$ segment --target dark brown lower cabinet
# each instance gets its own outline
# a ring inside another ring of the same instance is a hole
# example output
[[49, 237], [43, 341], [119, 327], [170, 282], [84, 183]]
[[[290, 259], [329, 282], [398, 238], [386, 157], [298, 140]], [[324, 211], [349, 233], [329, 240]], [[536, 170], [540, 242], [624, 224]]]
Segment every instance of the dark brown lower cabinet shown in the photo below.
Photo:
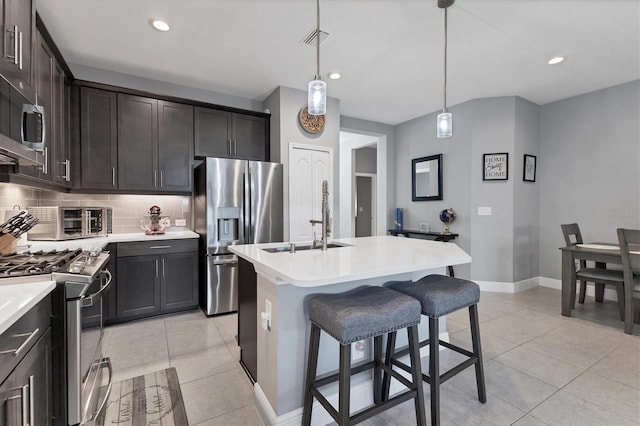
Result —
[[52, 423], [51, 400], [52, 391], [51, 386], [51, 332], [49, 328], [23, 358], [12, 373], [8, 376], [0, 386], [0, 425], [22, 425], [26, 424], [35, 425], [48, 425]]
[[123, 321], [196, 308], [198, 304], [198, 263], [197, 240], [160, 240], [152, 242], [117, 243], [116, 286], [116, 314], [115, 323]]
[[255, 383], [257, 379], [257, 277], [253, 264], [239, 257], [238, 263], [238, 344], [241, 350], [240, 363], [248, 374], [251, 380]]

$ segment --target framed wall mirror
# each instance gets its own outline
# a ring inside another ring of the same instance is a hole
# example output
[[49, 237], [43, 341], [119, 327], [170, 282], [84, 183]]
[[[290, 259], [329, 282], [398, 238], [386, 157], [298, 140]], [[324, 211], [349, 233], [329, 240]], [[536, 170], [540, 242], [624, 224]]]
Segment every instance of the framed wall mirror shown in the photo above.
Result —
[[418, 158], [412, 160], [412, 201], [422, 201], [443, 200], [442, 154]]

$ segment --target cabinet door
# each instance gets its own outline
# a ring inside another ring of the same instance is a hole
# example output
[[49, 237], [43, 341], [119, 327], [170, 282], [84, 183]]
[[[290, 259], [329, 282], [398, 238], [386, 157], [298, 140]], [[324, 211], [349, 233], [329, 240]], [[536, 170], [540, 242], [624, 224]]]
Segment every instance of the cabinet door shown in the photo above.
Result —
[[25, 96], [31, 101], [35, 103], [34, 70], [32, 64], [35, 39], [35, 8], [33, 0], [4, 0], [4, 18], [3, 33], [4, 57], [0, 64], [1, 73]]
[[11, 373], [0, 386], [0, 425], [16, 425], [20, 424], [21, 410], [21, 388], [17, 387], [15, 373]]
[[158, 106], [159, 117], [158, 124], [158, 167], [160, 171], [159, 190], [175, 192], [176, 191], [191, 192], [193, 171], [192, 167], [193, 155], [193, 107], [181, 104], [159, 101]]
[[81, 176], [81, 189], [116, 189], [117, 153], [117, 124], [116, 93], [97, 89], [82, 87], [80, 91], [80, 102], [81, 106], [80, 119], [80, 130]]
[[253, 382], [257, 381], [257, 277], [254, 266], [249, 262], [239, 257], [238, 262], [238, 344], [241, 350], [240, 355], [240, 361], [251, 376]]
[[118, 177], [118, 187], [122, 190], [156, 190], [159, 185], [159, 172], [157, 168], [158, 160], [157, 146], [158, 136], [157, 128], [158, 120], [157, 112], [158, 101], [154, 99], [124, 94], [118, 94]]
[[212, 156], [213, 157], [223, 157], [228, 158], [232, 157], [231, 145], [232, 133], [232, 114], [228, 112], [197, 107], [195, 109], [195, 155], [202, 157]]
[[66, 130], [66, 110], [65, 106], [66, 102], [65, 73], [57, 62], [53, 63], [53, 106], [52, 110], [54, 125], [54, 130], [53, 140], [54, 146], [52, 172], [54, 182], [67, 187], [71, 186], [70, 177], [70, 142], [68, 137], [65, 137]]
[[197, 252], [188, 252], [186, 253], [176, 253], [163, 255], [161, 259], [161, 273], [162, 277], [161, 304], [163, 312], [167, 312], [196, 307], [198, 304], [198, 259]]
[[152, 315], [159, 313], [160, 309], [160, 285], [159, 274], [160, 260], [158, 256], [152, 255], [146, 255], [144, 256], [123, 257], [117, 259], [117, 275], [116, 286], [117, 312], [118, 320], [129, 318], [140, 317]]
[[45, 134], [44, 145], [44, 162], [42, 167], [26, 166], [21, 166], [19, 169], [20, 174], [38, 178], [49, 181], [53, 181], [52, 169], [55, 146], [56, 132], [54, 128], [57, 124], [55, 117], [55, 111], [53, 107], [54, 78], [53, 73], [53, 68], [54, 56], [42, 37], [37, 37], [36, 58], [35, 66], [36, 76], [35, 82], [36, 96], [36, 103], [44, 108], [45, 113], [44, 116]]
[[237, 158], [262, 161], [267, 161], [269, 148], [267, 142], [267, 133], [266, 118], [254, 116], [233, 113], [233, 128], [234, 132], [233, 141], [233, 156]]
[[51, 331], [49, 328], [47, 331], [27, 354], [16, 368], [16, 384], [21, 387], [28, 386], [29, 390], [26, 394], [28, 400], [22, 402], [29, 408], [28, 411], [30, 418], [26, 419], [23, 418], [21, 424], [40, 425], [47, 425], [51, 423], [51, 397], [52, 393], [51, 384]]

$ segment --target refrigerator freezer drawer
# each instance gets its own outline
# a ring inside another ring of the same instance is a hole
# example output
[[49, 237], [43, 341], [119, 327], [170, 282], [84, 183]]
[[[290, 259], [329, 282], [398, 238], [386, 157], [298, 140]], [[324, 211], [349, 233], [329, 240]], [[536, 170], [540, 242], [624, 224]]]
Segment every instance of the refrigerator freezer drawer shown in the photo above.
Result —
[[234, 255], [223, 255], [219, 256], [206, 256], [206, 266], [205, 287], [206, 285], [205, 299], [202, 307], [207, 315], [213, 315], [237, 311], [237, 296], [238, 268], [237, 257]]

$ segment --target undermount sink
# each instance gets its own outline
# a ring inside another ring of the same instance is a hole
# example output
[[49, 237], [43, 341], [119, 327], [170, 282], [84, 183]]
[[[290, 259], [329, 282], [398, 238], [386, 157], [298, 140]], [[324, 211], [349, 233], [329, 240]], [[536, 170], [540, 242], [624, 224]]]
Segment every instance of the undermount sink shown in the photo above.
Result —
[[[290, 252], [290, 245], [284, 245], [286, 246], [281, 246], [269, 248], [264, 248], [261, 250], [271, 253], [286, 253]], [[313, 245], [305, 244], [297, 245], [296, 243], [295, 247], [295, 251], [316, 250], [322, 250], [322, 244], [317, 245]], [[332, 248], [348, 247], [348, 244], [328, 243], [327, 245], [327, 249]]]

